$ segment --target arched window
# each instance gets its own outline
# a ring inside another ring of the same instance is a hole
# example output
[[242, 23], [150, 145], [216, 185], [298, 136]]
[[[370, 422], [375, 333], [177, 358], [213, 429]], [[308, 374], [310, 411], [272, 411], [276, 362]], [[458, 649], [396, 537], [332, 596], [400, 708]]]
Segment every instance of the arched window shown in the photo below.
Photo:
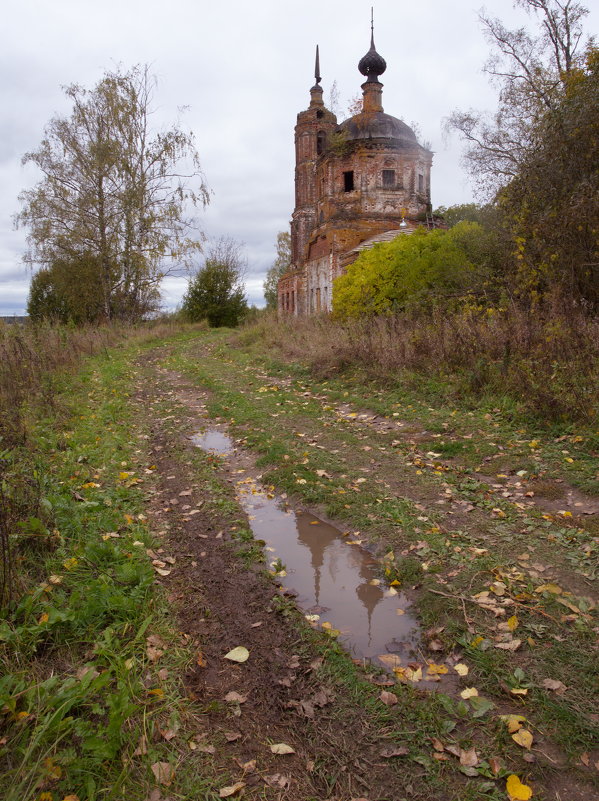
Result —
[[324, 152], [326, 139], [326, 135], [324, 131], [319, 131], [317, 134], [317, 154], [320, 155]]

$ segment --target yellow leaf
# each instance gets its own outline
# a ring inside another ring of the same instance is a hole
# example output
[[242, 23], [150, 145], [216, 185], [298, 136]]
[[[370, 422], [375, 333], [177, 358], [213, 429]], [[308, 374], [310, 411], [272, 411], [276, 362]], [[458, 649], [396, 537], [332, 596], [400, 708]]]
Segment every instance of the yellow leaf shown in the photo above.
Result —
[[78, 563], [77, 559], [73, 557], [71, 557], [63, 562], [63, 566], [68, 570], [70, 570], [75, 567]]
[[75, 794], [69, 794], [62, 799], [62, 801], [80, 801], [78, 796]]
[[50, 779], [60, 779], [62, 775], [62, 768], [54, 763], [53, 759], [49, 757], [44, 760], [44, 763]]
[[427, 669], [427, 673], [432, 675], [439, 674], [448, 674], [448, 669], [446, 665], [441, 664], [429, 663]]
[[461, 697], [466, 700], [472, 697], [478, 696], [478, 691], [476, 688], [472, 687], [473, 688], [467, 688], [463, 690], [460, 694]]
[[459, 674], [457, 675], [464, 676], [468, 675], [469, 670], [468, 666], [462, 663], [459, 663], [454, 666], [454, 670]]
[[519, 623], [519, 621], [516, 615], [514, 615], [508, 619], [507, 622], [508, 630], [513, 631], [518, 627]]
[[532, 789], [520, 781], [519, 777], [512, 773], [507, 779], [506, 788], [510, 801], [528, 801], [532, 796]]
[[535, 593], [547, 592], [558, 595], [564, 592], [560, 586], [553, 583], [548, 583], [535, 588]]
[[521, 715], [516, 715], [511, 714], [507, 715], [502, 715], [501, 719], [506, 725], [510, 734], [517, 732], [521, 728], [523, 723], [526, 722], [526, 718]]
[[408, 680], [412, 682], [419, 682], [422, 678], [422, 668], [418, 668], [414, 670], [408, 667], [405, 670], [405, 675]]
[[531, 748], [533, 740], [533, 736], [529, 730], [522, 728], [512, 735], [512, 739], [519, 745], [524, 748], [528, 750]]
[[511, 688], [510, 691], [511, 694], [516, 695], [524, 696], [528, 694], [528, 689], [526, 688]]
[[41, 625], [48, 622], [49, 618], [49, 617], [48, 613], [44, 612], [39, 618], [38, 620], [38, 624]]
[[399, 586], [401, 582], [396, 579], [394, 579], [391, 583], [390, 581], [390, 586]]
[[223, 658], [239, 663], [246, 662], [249, 657], [249, 653], [248, 649], [242, 646], [237, 646], [237, 647], [228, 652]]
[[148, 691], [148, 694], [160, 698], [164, 696], [164, 692], [162, 688], [155, 688]]

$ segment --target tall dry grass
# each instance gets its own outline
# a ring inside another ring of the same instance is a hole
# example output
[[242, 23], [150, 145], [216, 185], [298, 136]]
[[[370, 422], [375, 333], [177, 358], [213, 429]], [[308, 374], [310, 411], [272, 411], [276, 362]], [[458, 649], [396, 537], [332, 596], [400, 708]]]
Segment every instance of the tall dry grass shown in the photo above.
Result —
[[588, 316], [576, 307], [567, 308], [553, 306], [534, 313], [516, 306], [505, 310], [468, 310], [461, 312], [431, 312], [427, 314], [399, 315], [339, 322], [327, 316], [277, 321], [275, 316], [265, 316], [240, 334], [247, 341], [259, 342], [269, 350], [276, 349], [282, 357], [302, 362], [318, 375], [327, 376], [357, 368], [382, 381], [416, 380], [420, 377], [434, 377], [448, 395], [473, 400], [483, 395], [511, 397], [522, 411], [545, 421], [590, 422], [596, 417], [599, 405], [599, 320]]

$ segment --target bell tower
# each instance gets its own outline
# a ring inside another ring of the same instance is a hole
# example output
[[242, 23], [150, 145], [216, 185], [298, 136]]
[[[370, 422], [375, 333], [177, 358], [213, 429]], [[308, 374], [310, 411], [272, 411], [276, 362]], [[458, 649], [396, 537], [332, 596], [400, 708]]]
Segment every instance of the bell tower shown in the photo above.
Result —
[[292, 264], [297, 267], [301, 266], [305, 259], [305, 247], [317, 222], [316, 205], [317, 201], [316, 168], [318, 158], [325, 152], [329, 135], [337, 128], [337, 117], [325, 107], [323, 100], [323, 90], [320, 84], [321, 78], [320, 74], [319, 49], [317, 45], [315, 65], [315, 84], [310, 90], [310, 103], [308, 109], [298, 114], [295, 129], [295, 208], [292, 216], [291, 229]]

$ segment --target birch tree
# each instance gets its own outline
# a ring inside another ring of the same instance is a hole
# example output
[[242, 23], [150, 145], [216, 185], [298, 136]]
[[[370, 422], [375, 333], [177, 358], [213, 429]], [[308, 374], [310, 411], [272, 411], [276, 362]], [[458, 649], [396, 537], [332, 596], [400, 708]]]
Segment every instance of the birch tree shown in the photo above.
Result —
[[36, 165], [43, 175], [37, 186], [20, 194], [22, 208], [15, 221], [29, 229], [26, 262], [33, 268], [51, 269], [56, 263], [73, 265], [73, 281], [77, 281], [77, 263], [84, 259], [98, 265], [102, 315], [106, 319], [138, 319], [155, 306], [161, 279], [174, 268], [189, 265], [202, 242], [194, 215], [196, 208], [205, 206], [210, 198], [192, 135], [176, 123], [167, 129], [156, 131], [151, 128], [152, 100], [155, 83], [146, 66], [136, 66], [127, 72], [109, 71], [91, 91], [75, 84], [64, 89], [73, 105], [69, 118], [56, 117], [49, 122], [39, 149], [24, 155], [23, 162]]

